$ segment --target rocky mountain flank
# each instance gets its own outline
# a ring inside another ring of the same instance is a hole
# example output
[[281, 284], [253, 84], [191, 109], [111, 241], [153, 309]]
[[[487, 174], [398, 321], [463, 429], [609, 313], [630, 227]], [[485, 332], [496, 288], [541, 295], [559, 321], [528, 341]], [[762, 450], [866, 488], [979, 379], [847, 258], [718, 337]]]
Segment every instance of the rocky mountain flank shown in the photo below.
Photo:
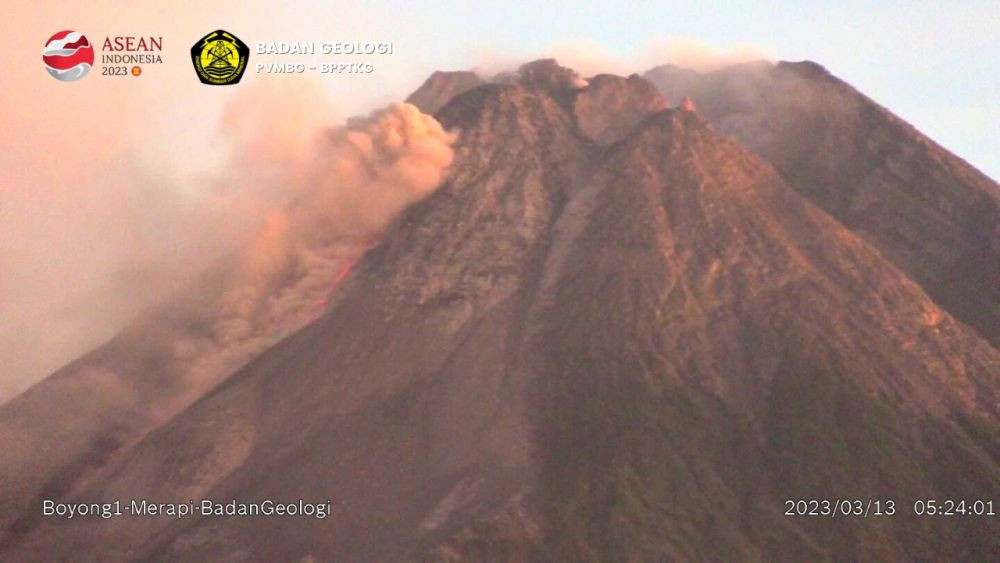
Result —
[[768, 160], [793, 188], [866, 240], [915, 281], [944, 309], [976, 330], [996, 347], [1000, 341], [1000, 214], [1000, 185], [815, 63], [807, 62], [749, 63], [704, 73], [665, 64], [644, 74], [671, 100], [690, 95], [706, 120]]

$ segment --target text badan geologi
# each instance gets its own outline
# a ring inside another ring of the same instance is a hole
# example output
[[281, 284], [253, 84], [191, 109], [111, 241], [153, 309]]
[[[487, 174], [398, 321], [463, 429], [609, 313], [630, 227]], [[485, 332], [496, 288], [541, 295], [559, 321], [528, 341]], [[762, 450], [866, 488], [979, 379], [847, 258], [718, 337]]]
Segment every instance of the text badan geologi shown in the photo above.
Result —
[[42, 502], [42, 516], [71, 519], [81, 517], [99, 517], [105, 519], [127, 516], [166, 516], [180, 518], [191, 516], [216, 516], [261, 517], [277, 516], [325, 518], [331, 514], [331, 501], [319, 502], [308, 502], [301, 499], [290, 502], [279, 502], [268, 499], [257, 501], [243, 501], [231, 500], [225, 503], [211, 499], [191, 500], [185, 503], [158, 503], [140, 499], [132, 499], [128, 501], [117, 500], [103, 503], [64, 503], [47, 499]]

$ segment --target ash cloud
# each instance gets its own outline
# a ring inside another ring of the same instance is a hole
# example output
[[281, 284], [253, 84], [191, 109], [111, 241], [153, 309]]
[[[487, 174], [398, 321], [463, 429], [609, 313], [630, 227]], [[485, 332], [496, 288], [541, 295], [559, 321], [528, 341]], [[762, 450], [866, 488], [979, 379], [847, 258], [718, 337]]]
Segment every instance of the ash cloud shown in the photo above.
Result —
[[[377, 239], [382, 229], [404, 208], [437, 188], [451, 162], [453, 135], [411, 105], [396, 104], [330, 129], [336, 114], [319, 87], [305, 82], [284, 81], [244, 90], [222, 115], [219, 167], [185, 180], [141, 161], [113, 155], [77, 190], [22, 191], [21, 217], [59, 216], [60, 221], [41, 226], [0, 213], [0, 226], [18, 235], [0, 244], [0, 265], [4, 273], [0, 292], [0, 350], [11, 359], [0, 372], [0, 403], [117, 332], [137, 316], [129, 331], [142, 349], [168, 364], [161, 371], [176, 375], [193, 388], [203, 388], [322, 312], [326, 298], [349, 267]], [[46, 286], [31, 287], [28, 274], [35, 270]], [[168, 304], [139, 313], [160, 301]]]
[[286, 206], [274, 208], [266, 216], [263, 227], [236, 257], [235, 278], [223, 292], [210, 344], [245, 356], [268, 347], [278, 338], [317, 316], [338, 282], [399, 212], [438, 188], [453, 157], [451, 145], [455, 138], [431, 117], [409, 104], [394, 104], [365, 117], [350, 119], [345, 126], [325, 132], [312, 161], [301, 170], [293, 170], [290, 177], [293, 200]]

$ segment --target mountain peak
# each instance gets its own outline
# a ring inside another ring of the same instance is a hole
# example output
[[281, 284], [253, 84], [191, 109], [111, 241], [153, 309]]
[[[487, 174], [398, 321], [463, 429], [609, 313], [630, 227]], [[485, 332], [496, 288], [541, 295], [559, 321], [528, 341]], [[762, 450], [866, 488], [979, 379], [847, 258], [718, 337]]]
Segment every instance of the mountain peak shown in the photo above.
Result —
[[822, 64], [807, 60], [797, 62], [791, 61], [779, 61], [776, 66], [780, 69], [787, 69], [800, 75], [807, 78], [830, 78], [833, 76]]
[[617, 75], [599, 74], [588, 80], [586, 87], [576, 93], [573, 103], [573, 110], [577, 123], [584, 135], [599, 144], [606, 145], [624, 139], [644, 118], [670, 106], [650, 82], [634, 74], [626, 78]]
[[586, 86], [587, 82], [580, 77], [574, 70], [562, 66], [554, 59], [549, 58], [536, 60], [522, 65], [515, 72], [498, 75], [494, 80], [501, 83], [507, 83], [514, 82], [528, 87], [537, 88], [548, 91], [557, 100], [562, 101], [569, 97], [577, 90]]
[[[670, 106], [652, 83], [636, 74], [625, 77], [609, 74], [599, 74], [585, 81], [574, 71], [560, 65], [553, 59], [541, 59], [521, 65], [517, 71], [498, 75], [487, 82], [471, 72], [435, 72], [406, 100], [427, 111], [441, 112], [452, 100], [456, 105], [440, 116], [447, 127], [462, 128], [482, 117], [485, 105], [507, 103], [523, 108], [522, 102], [537, 98], [539, 94], [552, 100], [571, 115], [581, 134], [600, 145], [608, 145], [623, 139], [651, 114]], [[547, 112], [557, 111], [555, 107], [549, 106]]]
[[473, 71], [435, 71], [420, 87], [406, 98], [406, 102], [414, 105], [426, 114], [434, 114], [450, 100], [460, 94], [486, 82]]

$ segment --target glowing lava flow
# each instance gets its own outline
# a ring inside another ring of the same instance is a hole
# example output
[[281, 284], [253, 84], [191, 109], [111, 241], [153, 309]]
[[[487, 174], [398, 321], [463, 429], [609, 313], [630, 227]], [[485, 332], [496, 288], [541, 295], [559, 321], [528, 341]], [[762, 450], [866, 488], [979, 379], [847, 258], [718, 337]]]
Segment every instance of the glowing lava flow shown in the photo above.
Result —
[[335, 277], [332, 289], [335, 289], [340, 283], [350, 272], [357, 260], [357, 258], [349, 260], [339, 274]]
[[334, 277], [332, 285], [324, 298], [318, 302], [321, 309], [325, 308], [328, 304], [330, 299], [337, 288], [350, 272], [353, 267], [358, 261], [363, 253], [348, 260], [344, 266], [336, 276]]

